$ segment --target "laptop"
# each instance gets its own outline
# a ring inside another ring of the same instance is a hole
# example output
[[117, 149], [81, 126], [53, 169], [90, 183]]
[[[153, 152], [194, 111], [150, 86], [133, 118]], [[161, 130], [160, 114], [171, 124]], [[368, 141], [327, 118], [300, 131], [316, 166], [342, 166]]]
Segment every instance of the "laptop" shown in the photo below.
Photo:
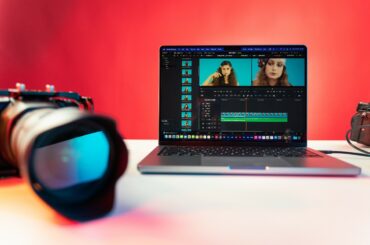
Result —
[[258, 45], [254, 46], [161, 46], [160, 51], [160, 99], [159, 122], [159, 145], [137, 165], [140, 173], [193, 174], [240, 174], [263, 175], [313, 175], [336, 176], [355, 176], [361, 174], [361, 169], [315, 150], [307, 148], [307, 48], [303, 45]]

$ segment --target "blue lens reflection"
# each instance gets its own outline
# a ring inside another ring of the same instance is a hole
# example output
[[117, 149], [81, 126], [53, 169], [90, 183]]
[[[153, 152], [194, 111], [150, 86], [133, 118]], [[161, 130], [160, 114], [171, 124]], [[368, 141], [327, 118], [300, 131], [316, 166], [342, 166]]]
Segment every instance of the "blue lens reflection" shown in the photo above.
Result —
[[109, 142], [104, 132], [100, 131], [81, 136], [65, 141], [39, 148], [36, 149], [34, 155], [34, 168], [35, 174], [41, 184], [50, 189], [61, 189], [96, 180], [102, 177], [108, 168], [109, 158]]

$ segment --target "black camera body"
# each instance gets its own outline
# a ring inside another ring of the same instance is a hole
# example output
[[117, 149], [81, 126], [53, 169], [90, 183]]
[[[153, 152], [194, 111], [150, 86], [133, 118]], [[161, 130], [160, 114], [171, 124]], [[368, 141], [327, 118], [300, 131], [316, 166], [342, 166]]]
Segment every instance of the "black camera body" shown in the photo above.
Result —
[[360, 102], [357, 107], [357, 111], [355, 115], [352, 118], [351, 123], [351, 127], [350, 138], [351, 140], [365, 145], [370, 146], [370, 103], [368, 103]]

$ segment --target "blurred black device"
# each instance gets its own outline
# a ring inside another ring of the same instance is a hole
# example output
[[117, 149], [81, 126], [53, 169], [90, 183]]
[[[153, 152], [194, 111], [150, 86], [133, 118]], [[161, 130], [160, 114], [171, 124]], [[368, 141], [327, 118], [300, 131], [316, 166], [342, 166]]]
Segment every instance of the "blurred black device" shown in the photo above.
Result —
[[357, 111], [356, 113], [352, 118], [351, 123], [350, 138], [351, 140], [365, 145], [370, 146], [370, 103], [368, 103], [360, 102], [357, 107]]

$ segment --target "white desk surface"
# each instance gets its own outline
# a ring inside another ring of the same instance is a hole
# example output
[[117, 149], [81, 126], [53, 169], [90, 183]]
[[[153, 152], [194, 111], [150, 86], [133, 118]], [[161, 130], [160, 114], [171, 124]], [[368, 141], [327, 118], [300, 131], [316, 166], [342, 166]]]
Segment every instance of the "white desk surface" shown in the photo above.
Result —
[[[125, 174], [118, 182], [115, 209], [104, 218], [85, 223], [76, 223], [65, 219], [43, 204], [23, 181], [13, 178], [0, 181], [0, 244], [135, 244], [248, 244], [364, 244], [370, 245], [370, 162], [369, 158], [339, 154], [335, 156], [362, 168], [363, 174], [355, 178], [337, 177], [226, 176], [156, 175], [141, 175], [136, 168], [138, 162], [157, 145], [155, 140], [126, 140], [130, 153], [129, 166]], [[310, 141], [309, 146], [315, 149], [352, 150], [345, 141]]]

